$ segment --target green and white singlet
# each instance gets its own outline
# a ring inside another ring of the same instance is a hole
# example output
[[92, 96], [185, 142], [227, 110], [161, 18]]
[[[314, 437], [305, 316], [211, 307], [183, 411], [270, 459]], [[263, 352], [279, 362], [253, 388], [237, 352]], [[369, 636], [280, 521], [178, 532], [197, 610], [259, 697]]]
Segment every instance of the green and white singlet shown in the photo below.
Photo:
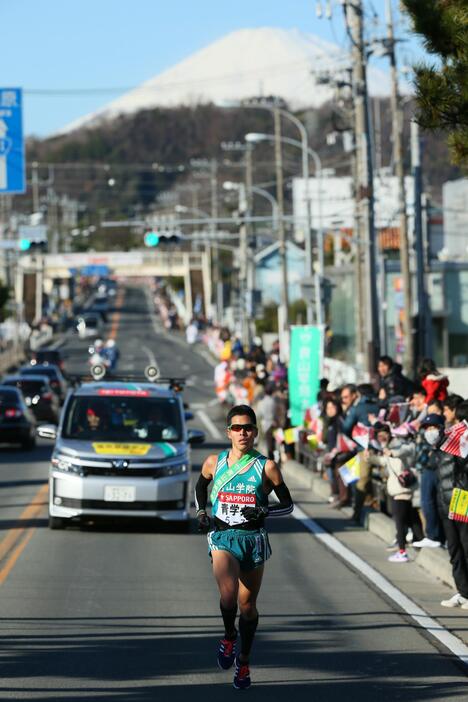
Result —
[[[268, 459], [258, 453], [256, 458], [246, 472], [235, 475], [230, 481], [223, 485], [217, 494], [212, 506], [212, 515], [225, 524], [235, 528], [247, 522], [242, 513], [242, 507], [268, 506], [268, 495], [263, 491], [262, 476], [264, 467]], [[229, 450], [224, 450], [218, 457], [214, 480], [220, 477], [229, 468], [228, 463]]]

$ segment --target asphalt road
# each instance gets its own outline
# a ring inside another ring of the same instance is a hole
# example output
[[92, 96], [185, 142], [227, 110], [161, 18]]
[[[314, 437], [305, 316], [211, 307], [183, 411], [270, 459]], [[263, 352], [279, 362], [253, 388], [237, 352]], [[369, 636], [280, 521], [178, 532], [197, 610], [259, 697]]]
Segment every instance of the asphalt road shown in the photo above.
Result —
[[[217, 593], [210, 571], [205, 538], [193, 532], [187, 535], [158, 532], [149, 525], [113, 525], [51, 532], [47, 529], [45, 484], [50, 446], [43, 442], [32, 454], [0, 448], [0, 672], [0, 699], [57, 700], [196, 700], [229, 699], [241, 693], [231, 688], [231, 672], [220, 672], [215, 665], [215, 648], [221, 632]], [[338, 701], [350, 700], [452, 701], [466, 699], [466, 672], [400, 611], [291, 517], [271, 523], [272, 558], [267, 566], [260, 601], [260, 624], [252, 661], [253, 688], [248, 694], [259, 700], [273, 699]], [[115, 335], [122, 354], [122, 368], [138, 372], [155, 355], [164, 374], [187, 374], [191, 381], [185, 395], [193, 407], [202, 407], [215, 426], [206, 446], [194, 451], [194, 471], [198, 470], [204, 455], [222, 446], [220, 418], [212, 401], [212, 368], [182, 341], [156, 331], [141, 290], [127, 288], [118, 314], [109, 322], [108, 331]], [[85, 369], [87, 343], [69, 338], [65, 347], [69, 371]], [[206, 429], [207, 421], [198, 414], [192, 426]]]

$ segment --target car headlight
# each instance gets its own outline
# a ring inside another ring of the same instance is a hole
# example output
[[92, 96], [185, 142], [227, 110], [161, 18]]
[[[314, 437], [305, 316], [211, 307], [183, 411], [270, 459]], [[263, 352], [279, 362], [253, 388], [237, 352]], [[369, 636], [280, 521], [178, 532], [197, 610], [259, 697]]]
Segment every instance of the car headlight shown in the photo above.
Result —
[[159, 475], [164, 477], [182, 474], [187, 472], [188, 468], [187, 463], [182, 463], [184, 464], [173, 465], [161, 468]]
[[74, 465], [71, 457], [58, 454], [58, 455], [52, 457], [51, 462], [54, 469], [64, 472], [76, 474], [82, 474], [82, 467], [78, 465]]

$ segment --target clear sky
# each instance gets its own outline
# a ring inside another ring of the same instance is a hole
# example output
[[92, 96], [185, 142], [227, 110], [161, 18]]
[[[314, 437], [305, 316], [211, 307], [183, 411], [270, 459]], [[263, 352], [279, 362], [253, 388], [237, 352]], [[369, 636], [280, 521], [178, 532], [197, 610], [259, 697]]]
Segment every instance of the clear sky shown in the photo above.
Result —
[[[25, 92], [25, 133], [45, 136], [75, 119], [104, 105], [127, 90], [154, 76], [217, 39], [237, 29], [268, 26], [300, 29], [346, 47], [341, 8], [339, 0], [332, 0], [332, 20], [316, 17], [316, 0], [132, 0], [0, 0], [0, 21], [2, 25], [2, 59], [0, 67], [0, 87], [22, 87]], [[404, 45], [401, 59], [411, 61], [421, 52], [413, 39]], [[383, 17], [384, 0], [364, 0], [369, 20], [374, 9]], [[83, 93], [48, 95], [33, 93], [42, 90], [75, 90]], [[321, 0], [324, 10], [328, 0]]]

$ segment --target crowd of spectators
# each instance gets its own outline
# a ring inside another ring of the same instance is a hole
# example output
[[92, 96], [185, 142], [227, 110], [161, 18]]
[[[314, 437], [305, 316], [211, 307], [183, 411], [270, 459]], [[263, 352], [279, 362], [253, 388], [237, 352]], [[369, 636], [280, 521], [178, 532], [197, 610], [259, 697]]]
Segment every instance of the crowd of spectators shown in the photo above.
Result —
[[329, 392], [324, 381], [316, 405], [306, 414], [304, 436], [306, 441], [312, 439], [318, 461], [324, 468], [330, 484], [330, 503], [332, 508], [353, 507], [352, 518], [360, 524], [364, 505], [374, 505], [373, 478], [384, 480], [396, 529], [396, 541], [388, 546], [390, 562], [403, 563], [409, 560], [407, 545], [411, 541], [414, 548], [448, 548], [458, 593], [441, 604], [450, 607], [461, 606], [468, 609], [468, 505], [461, 502], [468, 499], [468, 482], [468, 401], [459, 395], [450, 392], [449, 378], [438, 371], [433, 359], [423, 359], [413, 380], [404, 376], [400, 366], [387, 356], [379, 358], [376, 384], [347, 385]]

